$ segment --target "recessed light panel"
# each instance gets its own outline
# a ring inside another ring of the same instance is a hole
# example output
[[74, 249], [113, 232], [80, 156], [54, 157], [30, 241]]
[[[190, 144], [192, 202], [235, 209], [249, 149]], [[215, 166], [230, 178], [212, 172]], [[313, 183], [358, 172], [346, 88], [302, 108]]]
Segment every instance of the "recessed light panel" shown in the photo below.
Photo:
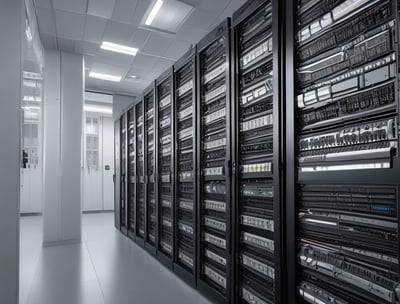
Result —
[[120, 82], [122, 77], [113, 75], [98, 73], [94, 72], [90, 72], [89, 75], [90, 78], [92, 78], [104, 80], [116, 82]]
[[157, 0], [152, 3], [144, 17], [141, 23], [141, 27], [158, 31], [174, 34], [176, 34], [179, 29], [186, 19], [193, 11], [194, 7], [180, 1], [172, 0], [165, 1]]
[[130, 47], [114, 43], [106, 41], [103, 41], [101, 45], [101, 49], [111, 51], [129, 55], [134, 56], [137, 54], [138, 50], [137, 48]]

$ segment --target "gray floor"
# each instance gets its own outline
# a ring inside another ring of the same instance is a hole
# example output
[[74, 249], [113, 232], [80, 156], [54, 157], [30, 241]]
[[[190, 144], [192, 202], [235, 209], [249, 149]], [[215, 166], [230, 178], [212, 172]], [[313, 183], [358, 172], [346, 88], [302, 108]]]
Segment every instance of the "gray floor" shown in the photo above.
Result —
[[161, 265], [143, 250], [121, 235], [113, 226], [113, 213], [91, 214], [83, 215], [83, 239], [81, 244], [43, 248], [41, 243], [42, 239], [42, 217], [21, 217], [21, 223], [20, 297], [20, 304], [130, 304], [146, 304], [211, 303], [195, 290], [190, 287]]

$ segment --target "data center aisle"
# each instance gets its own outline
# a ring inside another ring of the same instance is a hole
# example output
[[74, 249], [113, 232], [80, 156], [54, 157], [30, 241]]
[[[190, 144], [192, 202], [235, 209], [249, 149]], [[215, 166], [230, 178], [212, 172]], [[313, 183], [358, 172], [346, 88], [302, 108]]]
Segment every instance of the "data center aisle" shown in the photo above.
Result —
[[20, 304], [102, 304], [123, 304], [192, 303], [209, 303], [205, 298], [174, 275], [146, 252], [120, 234], [114, 227], [114, 219], [111, 213], [93, 214], [83, 216], [83, 240], [81, 244], [77, 244], [46, 248], [41, 247], [42, 238], [41, 231], [42, 222], [41, 217], [21, 218], [21, 263]]

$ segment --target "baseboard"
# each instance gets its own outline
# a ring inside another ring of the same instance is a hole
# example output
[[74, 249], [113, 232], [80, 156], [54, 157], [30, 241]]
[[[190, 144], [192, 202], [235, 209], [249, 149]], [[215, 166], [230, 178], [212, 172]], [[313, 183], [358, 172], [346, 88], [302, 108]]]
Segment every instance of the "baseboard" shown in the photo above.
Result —
[[35, 216], [42, 216], [42, 213], [40, 212], [34, 213], [36, 212], [31, 212], [33, 213], [20, 213], [20, 217], [24, 217]]
[[64, 246], [62, 245], [66, 245], [77, 244], [81, 243], [81, 239], [70, 239], [72, 240], [56, 241], [43, 242], [43, 247]]
[[83, 214], [88, 214], [103, 213], [114, 213], [114, 210], [94, 210], [92, 211], [83, 211]]

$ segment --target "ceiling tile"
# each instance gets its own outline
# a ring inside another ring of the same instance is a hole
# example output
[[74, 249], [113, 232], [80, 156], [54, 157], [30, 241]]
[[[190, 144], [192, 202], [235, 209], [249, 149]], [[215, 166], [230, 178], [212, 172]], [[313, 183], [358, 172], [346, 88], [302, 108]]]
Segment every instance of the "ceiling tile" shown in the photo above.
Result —
[[142, 78], [150, 79], [147, 77], [149, 73], [149, 70], [146, 68], [133, 67], [129, 70], [128, 75], [134, 75], [138, 77], [140, 79], [144, 79]]
[[57, 33], [58, 37], [76, 40], [82, 40], [83, 36], [84, 26], [84, 20], [85, 16], [83, 15], [72, 13], [57, 10], [55, 11], [56, 17], [56, 21]]
[[159, 58], [161, 59], [157, 59], [155, 64], [152, 70], [151, 71], [160, 75], [174, 64], [174, 61], [167, 60], [163, 59]]
[[34, 0], [35, 7], [38, 8], [38, 7], [45, 8], [51, 8], [51, 0]]
[[136, 25], [134, 26], [139, 26], [145, 14], [150, 7], [150, 6], [153, 2], [154, 1], [144, 0], [137, 1], [138, 2], [134, 12], [133, 18], [131, 24]]
[[[180, 27], [184, 22], [188, 18], [189, 18], [194, 9], [193, 6], [184, 3], [176, 0], [168, 0], [170, 1], [165, 1], [158, 13], [157, 16], [152, 23], [150, 27], [163, 32], [176, 33]], [[146, 24], [141, 26], [146, 27]]]
[[139, 0], [115, 0], [115, 4], [113, 13], [111, 19], [118, 22], [125, 23], [130, 23], [132, 22], [135, 11], [138, 1]]
[[210, 24], [214, 24], [219, 16], [221, 12], [216, 10], [210, 11], [198, 8], [191, 14], [190, 18], [189, 18], [185, 21], [183, 26], [187, 28], [195, 28], [199, 29], [208, 30]]
[[96, 43], [100, 43], [102, 39], [105, 28], [107, 23], [107, 19], [99, 17], [88, 15], [86, 15], [86, 20], [83, 40]]
[[148, 56], [140, 53], [136, 55], [132, 65], [132, 67], [145, 68], [149, 70], [151, 70], [154, 66], [155, 62], [156, 64], [157, 59], [156, 57]]
[[99, 49], [99, 45], [98, 44], [85, 41], [75, 41], [75, 51], [80, 54], [90, 55], [94, 56], [98, 53]]
[[173, 42], [172, 36], [170, 35], [160, 35], [156, 33], [152, 32], [150, 36], [142, 50], [143, 52], [159, 56], [164, 56], [165, 50], [168, 49]]
[[217, 0], [219, 1], [211, 0], [201, 0], [197, 6], [198, 8], [207, 10], [212, 11], [214, 11], [222, 13], [222, 12], [229, 4], [231, 0]]
[[176, 60], [177, 60], [187, 52], [191, 46], [191, 43], [186, 41], [174, 41], [174, 42], [165, 52], [165, 57], [172, 58]]
[[36, 11], [39, 28], [40, 33], [53, 35], [54, 37], [56, 34], [56, 27], [53, 12], [51, 9], [41, 8], [36, 8]]
[[94, 72], [109, 74], [118, 76], [125, 77], [129, 69], [128, 65], [124, 67], [122, 66], [118, 66], [112, 63], [107, 63], [101, 62], [95, 59], [95, 61], [93, 64], [92, 71], [96, 71]]
[[248, 1], [244, 0], [232, 0], [228, 7], [225, 8], [225, 9], [220, 16], [221, 18], [226, 17], [231, 17], [236, 10], [237, 10]]
[[105, 29], [103, 37], [103, 40], [121, 44], [127, 45], [131, 39], [136, 29], [131, 25], [121, 23], [113, 21], [109, 21]]
[[122, 54], [108, 51], [100, 49], [97, 55], [96, 56], [96, 60], [107, 63], [115, 65], [125, 66], [129, 66], [133, 63], [134, 57], [129, 55]]
[[150, 35], [150, 31], [142, 29], [137, 29], [137, 30], [134, 34], [131, 40], [131, 45], [135, 47], [141, 49], [139, 50], [143, 49], [144, 46], [148, 39]]
[[74, 53], [75, 48], [74, 45], [74, 40], [62, 38], [57, 38], [58, 46], [59, 49], [66, 52]]
[[56, 40], [55, 36], [43, 33], [43, 34], [40, 35], [40, 37], [44, 47], [47, 49], [56, 49], [57, 47]]
[[188, 4], [194, 7], [198, 6], [198, 4], [202, 1], [200, 0], [178, 0], [184, 3]]
[[112, 16], [114, 8], [115, 0], [87, 0], [89, 1], [87, 14], [92, 15], [109, 19]]
[[180, 30], [178, 31], [177, 36], [180, 40], [188, 41], [191, 43], [198, 43], [209, 31], [203, 29], [190, 27], [182, 26]]
[[56, 9], [75, 13], [84, 14], [86, 13], [87, 0], [52, 0], [53, 4], [53, 8]]

